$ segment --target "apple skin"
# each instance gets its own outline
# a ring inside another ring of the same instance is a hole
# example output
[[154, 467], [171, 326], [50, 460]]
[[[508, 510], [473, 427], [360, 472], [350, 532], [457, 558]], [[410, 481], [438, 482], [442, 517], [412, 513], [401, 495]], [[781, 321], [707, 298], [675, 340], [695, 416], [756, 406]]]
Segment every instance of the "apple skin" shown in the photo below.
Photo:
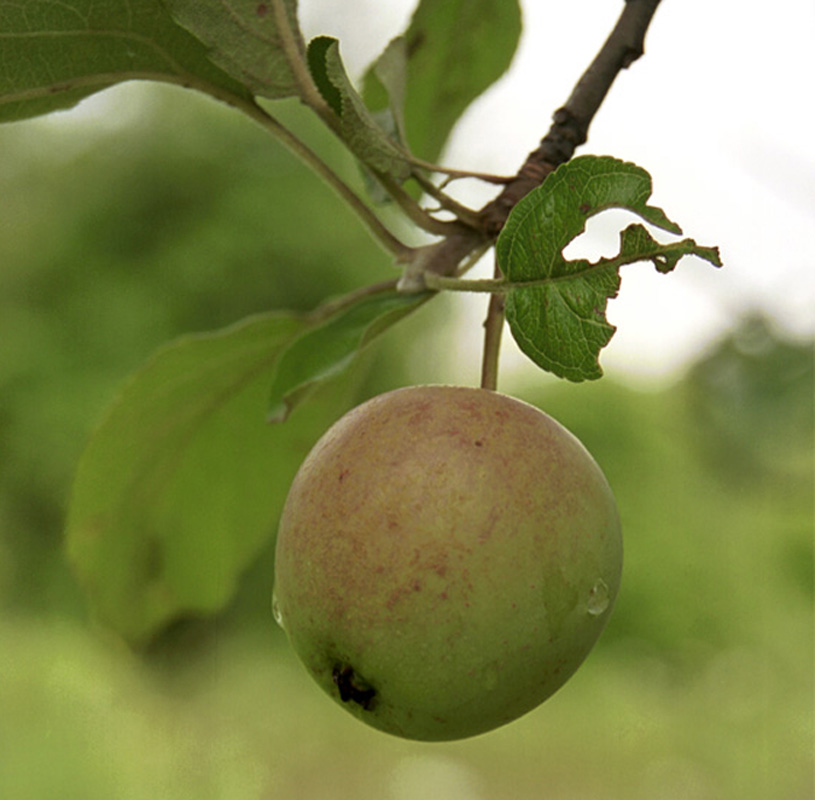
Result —
[[616, 503], [601, 469], [579, 441], [551, 417], [522, 401], [487, 390], [450, 386], [416, 386], [377, 396], [343, 416], [317, 443], [295, 477], [280, 521], [275, 566], [275, 614], [300, 659], [320, 686], [352, 714], [375, 728], [406, 738], [433, 741], [466, 738], [505, 724], [536, 707], [563, 685], [585, 659], [609, 618], [621, 582], [622, 542]]

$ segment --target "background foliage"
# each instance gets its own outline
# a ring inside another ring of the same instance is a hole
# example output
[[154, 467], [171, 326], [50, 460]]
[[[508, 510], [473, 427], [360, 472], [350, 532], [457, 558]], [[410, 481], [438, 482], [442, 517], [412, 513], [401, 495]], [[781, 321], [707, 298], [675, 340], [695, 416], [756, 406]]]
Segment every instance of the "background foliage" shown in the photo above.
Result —
[[[475, 740], [434, 747], [399, 741], [365, 729], [324, 698], [303, 673], [270, 619], [271, 549], [257, 554], [236, 600], [216, 621], [184, 621], [138, 657], [89, 624], [62, 551], [61, 535], [70, 480], [85, 439], [122, 379], [169, 337], [220, 326], [271, 307], [310, 309], [325, 296], [390, 276], [390, 266], [329, 191], [251, 125], [206, 101], [167, 90], [153, 91], [137, 125], [98, 134], [82, 128], [72, 137], [47, 120], [0, 129], [0, 196], [5, 197], [0, 229], [0, 751], [0, 797], [230, 798], [493, 797], [540, 798], [542, 786], [555, 797], [811, 798], [813, 426], [812, 344], [779, 340], [768, 320], [747, 320], [674, 384], [647, 393], [606, 379], [593, 385], [561, 386], [536, 379], [502, 387], [544, 407], [581, 437], [605, 470], [619, 500], [627, 546], [623, 593], [609, 627], [587, 664], [554, 699], [516, 724]], [[438, 361], [426, 355], [444, 347], [446, 299], [442, 298], [386, 337], [349, 376], [325, 390], [326, 420], [363, 398], [408, 381], [444, 380]], [[294, 469], [319, 432], [293, 417], [302, 437], [280, 456]], [[136, 103], [140, 94], [126, 87], [122, 101]], [[302, 224], [306, 207], [315, 226]]]

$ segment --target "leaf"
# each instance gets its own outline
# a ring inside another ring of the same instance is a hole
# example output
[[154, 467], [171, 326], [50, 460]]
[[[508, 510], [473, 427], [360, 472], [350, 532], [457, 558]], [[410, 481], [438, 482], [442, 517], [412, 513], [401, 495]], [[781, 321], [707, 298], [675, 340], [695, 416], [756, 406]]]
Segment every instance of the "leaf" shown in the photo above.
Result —
[[159, 80], [196, 88], [221, 98], [250, 96], [243, 87], [211, 63], [203, 46], [175, 23], [159, 0], [106, 0], [67, 0], [63, 2], [0, 2], [0, 121], [18, 120], [73, 106], [85, 97], [120, 82], [135, 79]]
[[161, 349], [127, 384], [92, 437], [80, 462], [70, 505], [67, 528], [67, 554], [97, 616], [133, 643], [143, 643], [170, 621], [182, 615], [211, 613], [223, 608], [233, 594], [238, 577], [272, 534], [291, 479], [309, 447], [344, 408], [336, 408], [343, 398], [311, 403], [310, 413], [292, 420], [285, 426], [269, 426], [264, 421], [271, 369], [285, 347], [305, 327], [302, 319], [285, 315], [265, 315], [212, 334], [187, 336]]
[[340, 301], [316, 314], [314, 324], [290, 343], [277, 364], [272, 386], [268, 420], [274, 422], [283, 422], [315, 385], [342, 372], [351, 362], [357, 353], [394, 324], [424, 304], [433, 294], [403, 294], [393, 288], [349, 302]]
[[646, 205], [652, 191], [650, 175], [638, 166], [607, 157], [582, 156], [563, 165], [516, 205], [497, 241], [496, 252], [500, 268], [509, 285], [506, 298], [506, 318], [519, 347], [540, 367], [575, 382], [602, 376], [598, 358], [601, 349], [608, 344], [615, 331], [605, 315], [608, 300], [617, 296], [620, 284], [620, 266], [649, 259], [661, 273], [671, 271], [682, 256], [695, 255], [721, 267], [718, 249], [698, 246], [691, 238], [665, 245], [655, 241], [642, 225], [633, 224], [621, 232], [619, 255], [592, 262], [583, 259], [568, 261], [561, 252], [571, 240], [584, 231], [587, 218], [610, 208], [624, 208], [635, 213], [654, 226], [679, 235], [681, 228], [667, 218], [661, 209]]
[[308, 48], [308, 63], [313, 78], [321, 94], [340, 119], [342, 136], [351, 151], [366, 165], [375, 171], [390, 176], [400, 182], [406, 180], [410, 173], [410, 159], [388, 135], [368, 110], [349, 78], [340, 56], [338, 41], [332, 37], [320, 36], [310, 42]]
[[264, 3], [257, 0], [164, 0], [177, 21], [208, 47], [211, 60], [234, 78], [249, 87], [256, 94], [273, 99], [299, 95], [298, 88], [287, 59], [276, 20], [275, 5], [278, 1], [284, 8], [295, 44], [303, 54], [305, 49], [297, 20], [297, 0], [268, 0]]
[[[399, 77], [392, 63], [381, 64], [394, 58], [394, 53], [387, 49], [366, 75], [364, 95], [370, 109], [379, 110], [391, 106], [398, 119], [404, 116], [407, 142], [412, 153], [430, 162], [437, 159], [453, 127], [469, 104], [506, 72], [513, 58], [521, 33], [521, 12], [518, 0], [421, 0], [403, 37], [406, 58], [405, 77]], [[404, 101], [393, 91], [400, 81], [405, 83]]]
[[404, 37], [400, 36], [393, 39], [388, 45], [371, 68], [370, 78], [378, 80], [387, 95], [388, 108], [374, 114], [375, 119], [387, 114], [391, 121], [391, 126], [396, 132], [400, 143], [407, 142], [404, 119], [404, 111], [407, 95], [407, 80], [408, 58], [407, 45]]

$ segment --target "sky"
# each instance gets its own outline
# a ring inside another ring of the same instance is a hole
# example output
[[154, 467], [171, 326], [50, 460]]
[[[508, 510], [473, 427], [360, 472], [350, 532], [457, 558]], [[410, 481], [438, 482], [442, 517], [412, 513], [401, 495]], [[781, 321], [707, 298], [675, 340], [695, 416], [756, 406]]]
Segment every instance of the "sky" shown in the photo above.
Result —
[[[650, 171], [655, 185], [651, 203], [660, 207], [700, 244], [719, 246], [725, 266], [720, 271], [697, 259], [685, 258], [671, 275], [659, 275], [648, 263], [623, 267], [620, 296], [609, 304], [608, 317], [619, 329], [600, 358], [605, 370], [634, 380], [669, 379], [751, 310], [770, 315], [782, 333], [796, 337], [815, 335], [815, 134], [815, 106], [812, 89], [815, 72], [815, 4], [810, 0], [779, 0], [771, 6], [760, 2], [712, 3], [707, 0], [663, 0], [648, 31], [644, 56], [619, 76], [591, 126], [589, 140], [577, 154], [612, 155], [638, 164]], [[443, 160], [449, 165], [512, 175], [548, 129], [552, 112], [565, 102], [573, 86], [610, 31], [624, 4], [611, 0], [522, 0], [525, 32], [510, 71], [470, 108], [455, 130]], [[300, 14], [305, 33], [338, 35], [349, 71], [359, 73], [407, 23], [415, 0], [355, 0], [353, 15], [332, 0], [300, 0]], [[615, 212], [593, 218], [584, 236], [572, 243], [566, 255], [594, 257], [616, 253], [619, 230], [634, 219], [630, 214]], [[461, 304], [467, 329], [483, 317], [483, 298], [474, 297]], [[492, 196], [469, 185], [458, 196], [477, 205]], [[520, 362], [511, 340], [501, 358], [512, 365]]]
[[[610, 155], [639, 164], [652, 174], [654, 187], [651, 204], [659, 206], [701, 245], [718, 245], [725, 267], [719, 270], [696, 258], [684, 258], [671, 275], [661, 275], [645, 262], [623, 267], [621, 294], [608, 305], [608, 319], [619, 328], [600, 360], [607, 374], [645, 383], [670, 380], [749, 312], [768, 314], [783, 335], [815, 337], [815, 126], [812, 86], [815, 75], [815, 4], [810, 0], [777, 0], [772, 6], [753, 0], [737, 3], [712, 3], [707, 0], [663, 0], [646, 37], [645, 55], [619, 76], [592, 124], [588, 141], [577, 154]], [[568, 99], [571, 89], [609, 33], [622, 8], [622, 0], [523, 0], [524, 34], [509, 72], [469, 108], [453, 133], [442, 161], [450, 166], [513, 175], [549, 128], [552, 113]], [[405, 29], [417, 0], [352, 0], [299, 0], [301, 24], [306, 35], [328, 34], [338, 36], [349, 73], [359, 76], [393, 36]], [[456, 304], [461, 330], [459, 345], [448, 367], [453, 382], [472, 382], [472, 365], [480, 362], [480, 336], [471, 335], [484, 318], [485, 297], [468, 294]], [[566, 256], [595, 258], [618, 252], [618, 232], [635, 218], [626, 212], [607, 212], [590, 220], [586, 233], [569, 245]], [[461, 200], [477, 208], [494, 195], [494, 187], [462, 181], [453, 190]], [[522, 370], [530, 365], [505, 335], [501, 369]], [[82, 116], [104, 104], [106, 92], [81, 104], [75, 114]], [[492, 263], [486, 258], [472, 276], [490, 276]], [[655, 237], [667, 242], [671, 236], [652, 230]], [[62, 124], [71, 113], [52, 117]]]

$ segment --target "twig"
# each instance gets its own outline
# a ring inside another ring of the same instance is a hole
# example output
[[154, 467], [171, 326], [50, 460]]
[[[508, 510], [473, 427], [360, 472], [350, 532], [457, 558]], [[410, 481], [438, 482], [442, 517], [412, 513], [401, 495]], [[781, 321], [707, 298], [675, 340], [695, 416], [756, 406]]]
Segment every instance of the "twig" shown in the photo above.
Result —
[[418, 227], [435, 236], [449, 236], [462, 230], [462, 224], [457, 221], [446, 221], [435, 218], [425, 209], [395, 181], [385, 174], [376, 174], [376, 177], [389, 195], [397, 204], [406, 216]]
[[391, 279], [377, 283], [367, 285], [339, 297], [327, 300], [308, 314], [309, 321], [316, 323], [325, 320], [364, 299], [395, 291], [398, 279]]
[[333, 111], [323, 98], [310, 73], [304, 52], [304, 46], [298, 29], [292, 28], [283, 0], [272, 0], [272, 7], [275, 23], [283, 52], [297, 87], [300, 99], [316, 113], [330, 129], [337, 133], [339, 132], [339, 123]]
[[485, 338], [482, 369], [482, 387], [493, 389], [497, 386], [498, 351], [504, 319], [503, 281], [497, 263], [495, 278], [489, 281], [464, 282], [450, 277], [456, 274], [458, 264], [471, 252], [486, 241], [494, 242], [515, 205], [561, 164], [569, 160], [579, 145], [586, 141], [590, 124], [619, 72], [628, 67], [643, 54], [644, 36], [661, 0], [626, 0], [625, 7], [605, 43], [575, 86], [564, 106], [554, 113], [552, 126], [536, 150], [531, 153], [512, 181], [508, 182], [502, 192], [480, 210], [481, 230], [470, 229], [446, 238], [422, 254], [421, 265], [425, 270], [424, 277], [413, 275], [411, 281], [402, 280], [400, 286], [418, 291], [424, 288], [450, 288], [439, 285], [449, 280], [457, 280], [458, 288], [464, 289], [463, 283], [470, 283], [469, 290], [492, 292], [485, 327]]
[[466, 179], [474, 179], [493, 184], [505, 184], [511, 182], [515, 176], [504, 176], [481, 172], [447, 167], [442, 165], [432, 163], [419, 158], [410, 153], [405, 153], [413, 166], [429, 172], [435, 172], [445, 175], [444, 186], [455, 180]]
[[480, 217], [477, 211], [461, 204], [438, 187], [427, 177], [419, 173], [416, 173], [412, 176], [423, 190], [440, 204], [441, 208], [454, 214], [456, 219], [472, 228], [480, 228]]
[[246, 114], [286, 146], [331, 186], [356, 214], [376, 241], [400, 263], [410, 261], [415, 250], [401, 241], [387, 228], [379, 218], [342, 178], [309, 147], [293, 133], [268, 112], [253, 101], [234, 96], [228, 101]]
[[[628, 0], [614, 28], [598, 54], [577, 83], [565, 105], [554, 114], [553, 123], [537, 150], [531, 153], [515, 177], [498, 196], [480, 210], [481, 230], [466, 230], [445, 238], [434, 246], [434, 251], [424, 254], [423, 265], [428, 272], [446, 276], [455, 275], [458, 263], [486, 240], [495, 240], [515, 204], [530, 191], [537, 186], [558, 166], [571, 158], [576, 148], [585, 141], [590, 123], [618, 73], [629, 66], [642, 54], [644, 35], [661, 0]], [[410, 284], [420, 291], [422, 282], [413, 280]]]
[[627, 68], [643, 54], [644, 35], [661, 0], [628, 0], [614, 28], [599, 52], [577, 83], [564, 106], [555, 112], [552, 126], [538, 148], [530, 154], [514, 180], [492, 201], [481, 210], [484, 229], [494, 236], [500, 231], [514, 205], [531, 190], [541, 183], [558, 166], [571, 158], [576, 148], [586, 141], [590, 124], [616, 77], [622, 69]]

